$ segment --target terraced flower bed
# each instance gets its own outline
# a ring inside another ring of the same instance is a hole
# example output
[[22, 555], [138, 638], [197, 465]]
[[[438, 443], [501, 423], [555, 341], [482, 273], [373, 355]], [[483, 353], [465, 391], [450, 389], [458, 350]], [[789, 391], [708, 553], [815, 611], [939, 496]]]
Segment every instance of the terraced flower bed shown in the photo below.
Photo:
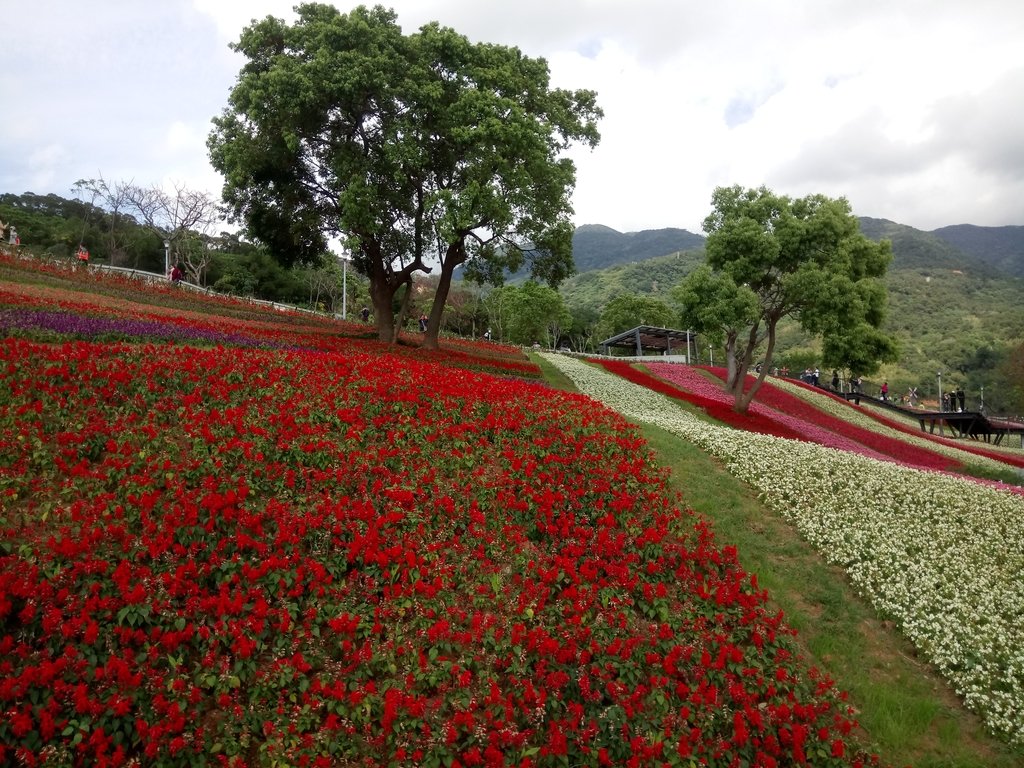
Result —
[[256, 324], [210, 318], [210, 328], [260, 343], [159, 341], [133, 332], [125, 341], [95, 341], [14, 325], [0, 342], [0, 762], [33, 765], [380, 765], [453, 766], [674, 765], [864, 765], [875, 761], [857, 752], [854, 718], [841, 693], [799, 659], [793, 634], [731, 549], [669, 492], [651, 453], [628, 422], [588, 398], [559, 393], [517, 377], [481, 374], [461, 367], [463, 361], [506, 373], [531, 366], [494, 346], [417, 356], [416, 350], [380, 351], [363, 340], [283, 334]]
[[967, 704], [984, 718], [989, 728], [1011, 744], [1024, 744], [1024, 584], [1024, 496], [944, 474], [918, 470], [801, 441], [795, 441], [704, 423], [683, 411], [660, 394], [570, 357], [551, 355], [547, 358], [588, 394], [632, 420], [655, 424], [684, 437], [725, 461], [731, 471], [757, 489], [766, 503], [788, 519], [828, 560], [844, 568], [856, 586], [884, 616], [892, 618], [911, 641], [948, 678]]

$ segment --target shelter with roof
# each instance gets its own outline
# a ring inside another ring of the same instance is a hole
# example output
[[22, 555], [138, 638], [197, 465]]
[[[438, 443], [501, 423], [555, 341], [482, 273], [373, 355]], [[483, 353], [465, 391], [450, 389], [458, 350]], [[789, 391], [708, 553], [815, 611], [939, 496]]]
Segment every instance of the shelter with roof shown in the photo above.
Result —
[[657, 352], [663, 355], [681, 355], [689, 359], [692, 349], [696, 349], [696, 334], [688, 331], [641, 325], [599, 342], [602, 354], [610, 354], [611, 349], [629, 349], [635, 351], [635, 356], [641, 357], [648, 352]]

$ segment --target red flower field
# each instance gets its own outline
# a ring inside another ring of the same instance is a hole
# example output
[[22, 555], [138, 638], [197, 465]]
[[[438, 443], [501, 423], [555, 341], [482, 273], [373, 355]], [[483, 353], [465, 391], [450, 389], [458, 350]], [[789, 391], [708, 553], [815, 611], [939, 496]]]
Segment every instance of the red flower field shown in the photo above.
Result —
[[[250, 337], [264, 346], [140, 338], [93, 341], [55, 331], [11, 324], [0, 346], [0, 763], [100, 765], [684, 765], [753, 766], [866, 764], [851, 737], [856, 724], [842, 694], [799, 659], [793, 634], [731, 549], [669, 492], [649, 450], [631, 426], [591, 400], [482, 370], [537, 376], [531, 363], [491, 344], [425, 355], [409, 347], [386, 352], [373, 342], [317, 329], [330, 323], [231, 310], [233, 317], [212, 314], [190, 326]], [[125, 287], [126, 298], [62, 297], [66, 314], [112, 317], [141, 298]], [[53, 309], [28, 300], [43, 289], [0, 281], [0, 307]], [[173, 314], [136, 305], [134, 319]]]

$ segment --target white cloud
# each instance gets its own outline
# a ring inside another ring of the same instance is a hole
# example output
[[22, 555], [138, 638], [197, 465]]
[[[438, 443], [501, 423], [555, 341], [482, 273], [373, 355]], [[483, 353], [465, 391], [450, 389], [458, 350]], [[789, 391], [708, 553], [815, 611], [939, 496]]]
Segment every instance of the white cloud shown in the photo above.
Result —
[[184, 150], [194, 150], [203, 144], [203, 140], [192, 127], [182, 121], [178, 120], [173, 122], [167, 130], [163, 144], [164, 150], [176, 154]]
[[214, 23], [220, 37], [230, 42], [236, 42], [242, 30], [254, 20], [262, 19], [269, 15], [284, 19], [290, 22], [296, 17], [292, 7], [298, 3], [275, 0], [192, 0], [192, 5], [196, 11], [210, 18]]
[[28, 158], [28, 164], [32, 171], [32, 180], [33, 188], [44, 189], [54, 182], [59, 169], [67, 159], [68, 153], [66, 149], [59, 144], [50, 144], [34, 150]]
[[[602, 223], [625, 231], [674, 225], [698, 231], [715, 185], [769, 185], [781, 193], [846, 195], [857, 214], [885, 217], [927, 230], [952, 223], [1022, 224], [1019, 202], [1024, 180], [1024, 109], [1020, 43], [1024, 36], [1024, 4], [987, 0], [967, 4], [912, 0], [884, 4], [847, 0], [722, 0], [712, 3], [701, 0], [521, 0], [511, 4], [474, 0], [395, 0], [389, 4], [407, 33], [434, 19], [476, 40], [512, 45], [549, 61], [554, 86], [594, 89], [605, 112], [598, 149], [572, 151], [579, 175], [574, 200], [578, 223]], [[292, 20], [294, 0], [163, 0], [160, 4], [118, 0], [84, 4], [76, 0], [38, 0], [5, 10], [5, 65], [0, 71], [0, 90], [14, 106], [0, 125], [0, 183], [5, 191], [66, 192], [77, 177], [103, 175], [151, 183], [175, 178], [217, 193], [221, 181], [207, 163], [205, 144], [211, 118], [223, 109], [242, 60], [228, 49], [251, 19], [272, 15]], [[339, 2], [346, 11], [357, 2]]]

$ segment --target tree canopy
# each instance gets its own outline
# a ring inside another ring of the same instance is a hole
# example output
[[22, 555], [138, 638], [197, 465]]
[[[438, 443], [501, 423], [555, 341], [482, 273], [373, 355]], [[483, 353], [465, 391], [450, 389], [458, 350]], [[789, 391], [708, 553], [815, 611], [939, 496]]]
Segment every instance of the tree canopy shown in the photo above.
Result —
[[234, 49], [248, 58], [208, 141], [212, 164], [225, 175], [224, 198], [235, 215], [282, 260], [317, 259], [331, 238], [340, 238], [353, 253], [354, 266], [369, 278], [379, 335], [393, 338], [392, 298], [419, 271], [428, 272], [439, 263], [441, 274], [428, 325], [428, 345], [434, 345], [452, 275], [461, 264], [482, 281], [499, 282], [505, 268], [516, 270], [528, 259], [533, 276], [555, 285], [572, 271], [569, 197], [575, 184], [575, 165], [560, 154], [574, 142], [597, 145], [599, 111], [593, 91], [550, 89], [547, 62], [525, 56], [515, 47], [471, 43], [454, 31], [431, 22], [412, 35], [403, 35], [392, 10], [360, 6], [345, 15], [329, 4], [299, 4], [294, 25], [269, 16], [245, 29]]
[[[777, 195], [766, 188], [746, 189], [735, 186], [716, 189], [712, 197], [713, 211], [702, 224], [706, 233], [706, 266], [690, 275], [675, 291], [687, 325], [725, 343], [728, 369], [726, 388], [734, 397], [736, 410], [744, 413], [770, 368], [776, 340], [776, 327], [783, 317], [793, 317], [805, 331], [823, 336], [824, 365], [853, 369], [854, 374], [874, 372], [881, 361], [895, 359], [895, 343], [880, 331], [887, 294], [882, 280], [892, 256], [889, 241], [873, 242], [863, 236], [846, 200], [814, 195], [798, 199]], [[761, 346], [766, 342], [760, 378], [744, 393], [744, 380]]]
[[559, 293], [551, 287], [532, 281], [527, 281], [520, 285], [506, 285], [491, 291], [484, 303], [498, 340], [521, 344], [541, 343], [553, 347], [571, 324], [572, 319]]
[[641, 325], [647, 325], [661, 327], [674, 327], [678, 322], [678, 314], [664, 302], [656, 298], [630, 293], [622, 293], [610, 300], [603, 308], [597, 330], [601, 339], [606, 338]]

